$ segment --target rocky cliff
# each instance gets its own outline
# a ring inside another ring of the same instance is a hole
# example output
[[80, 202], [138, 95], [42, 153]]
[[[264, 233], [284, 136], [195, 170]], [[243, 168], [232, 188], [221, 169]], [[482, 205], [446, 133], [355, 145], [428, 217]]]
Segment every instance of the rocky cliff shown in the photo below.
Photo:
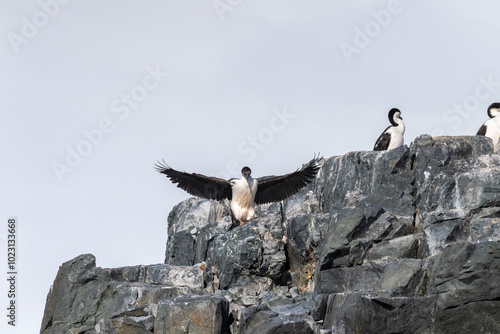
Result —
[[97, 267], [93, 255], [83, 255], [63, 264], [48, 295], [41, 333], [256, 333], [500, 333], [500, 156], [494, 154], [491, 140], [484, 137], [431, 137], [423, 134], [410, 145], [387, 152], [354, 152], [326, 159], [314, 183], [297, 195], [283, 202], [257, 207], [259, 218], [241, 227], [233, 227], [227, 204], [191, 198], [175, 206], [170, 214], [165, 264], [108, 269]]

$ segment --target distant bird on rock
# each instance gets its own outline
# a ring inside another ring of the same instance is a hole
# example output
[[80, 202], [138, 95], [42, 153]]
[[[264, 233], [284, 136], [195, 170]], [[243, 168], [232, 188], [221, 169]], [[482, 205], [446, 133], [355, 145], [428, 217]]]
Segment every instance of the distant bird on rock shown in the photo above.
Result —
[[405, 127], [404, 123], [402, 119], [400, 109], [394, 108], [389, 111], [388, 117], [392, 125], [386, 128], [382, 134], [379, 137], [376, 142], [373, 151], [380, 151], [391, 150], [401, 146], [404, 144], [404, 137]]
[[242, 225], [256, 218], [253, 204], [262, 204], [280, 201], [294, 195], [314, 179], [320, 167], [320, 161], [322, 158], [314, 157], [309, 163], [295, 172], [280, 176], [272, 176], [262, 177], [255, 179], [251, 177], [251, 169], [243, 166], [241, 178], [234, 178], [226, 180], [194, 173], [188, 173], [175, 170], [164, 163], [157, 163], [155, 166], [158, 172], [164, 174], [175, 184], [180, 188], [195, 196], [207, 199], [220, 201], [226, 199], [231, 200], [231, 210], [234, 216]]
[[476, 135], [486, 136], [492, 139], [494, 147], [494, 152], [497, 152], [499, 148], [500, 132], [500, 117], [496, 117], [500, 114], [500, 102], [496, 102], [491, 104], [488, 108], [487, 113], [491, 120], [488, 120], [481, 126]]

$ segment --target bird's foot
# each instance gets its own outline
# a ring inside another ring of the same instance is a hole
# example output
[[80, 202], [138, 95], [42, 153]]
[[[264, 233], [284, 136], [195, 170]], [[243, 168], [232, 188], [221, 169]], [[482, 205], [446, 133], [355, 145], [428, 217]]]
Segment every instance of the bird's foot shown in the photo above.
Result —
[[241, 226], [250, 222], [254, 219], [258, 218], [258, 216], [256, 216], [251, 218], [247, 221], [245, 221], [245, 222], [240, 219], [241, 220], [237, 220], [240, 222], [240, 226]]

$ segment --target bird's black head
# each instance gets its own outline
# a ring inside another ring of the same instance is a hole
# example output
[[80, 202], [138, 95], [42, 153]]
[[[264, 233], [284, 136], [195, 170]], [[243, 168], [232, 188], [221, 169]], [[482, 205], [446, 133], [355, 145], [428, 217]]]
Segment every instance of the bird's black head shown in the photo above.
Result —
[[500, 112], [500, 103], [498, 102], [494, 102], [496, 103], [492, 103], [488, 108], [488, 116], [491, 118], [493, 118], [497, 116]]
[[398, 126], [398, 124], [396, 121], [397, 118], [402, 119], [400, 110], [396, 108], [392, 108], [389, 112], [388, 117], [390, 121], [393, 126]]
[[247, 177], [250, 176], [251, 172], [251, 169], [249, 167], [245, 166], [244, 168], [243, 166], [242, 172], [241, 170], [243, 176], [245, 176], [245, 178], [249, 178]]

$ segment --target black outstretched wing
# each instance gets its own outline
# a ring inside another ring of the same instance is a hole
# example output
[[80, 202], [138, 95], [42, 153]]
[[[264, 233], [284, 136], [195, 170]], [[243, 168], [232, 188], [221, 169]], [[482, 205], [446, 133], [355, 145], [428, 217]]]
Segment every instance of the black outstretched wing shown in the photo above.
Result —
[[223, 179], [212, 177], [194, 173], [190, 174], [185, 172], [174, 170], [164, 163], [157, 163], [155, 166], [156, 170], [161, 173], [166, 175], [170, 180], [180, 188], [192, 195], [195, 196], [207, 199], [215, 200], [219, 200], [227, 199], [231, 200], [232, 196], [232, 188], [230, 182]]
[[387, 131], [390, 127], [389, 125], [379, 137], [376, 142], [373, 149], [375, 151], [382, 151], [387, 150], [388, 146], [389, 148], [390, 140], [390, 135]]
[[483, 124], [479, 129], [476, 135], [485, 136], [486, 134], [486, 126]]
[[295, 194], [313, 180], [320, 168], [320, 160], [323, 158], [314, 158], [305, 166], [295, 172], [280, 176], [275, 176], [258, 178], [258, 183], [257, 192], [255, 198], [255, 204], [262, 204], [280, 201], [285, 199]]

